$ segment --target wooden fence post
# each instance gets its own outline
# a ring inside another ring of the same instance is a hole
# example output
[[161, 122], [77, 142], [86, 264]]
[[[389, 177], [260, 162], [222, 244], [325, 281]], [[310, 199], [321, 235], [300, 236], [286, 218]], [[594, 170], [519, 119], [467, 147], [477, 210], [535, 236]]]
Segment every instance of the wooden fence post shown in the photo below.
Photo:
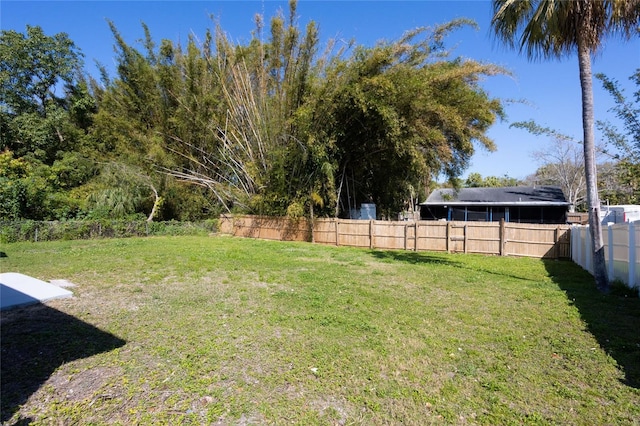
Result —
[[467, 253], [468, 251], [468, 230], [466, 222], [463, 228], [463, 237], [464, 253]]
[[446, 231], [446, 249], [447, 253], [450, 253], [450, 247], [451, 229], [451, 222], [447, 222]]
[[408, 248], [408, 222], [405, 222], [404, 225], [404, 250], [406, 251]]
[[418, 228], [419, 226], [418, 221], [415, 221], [414, 224], [414, 251], [417, 252], [418, 250]]
[[335, 240], [336, 238], [335, 245], [338, 246], [339, 246], [339, 219], [336, 218], [335, 221]]
[[499, 236], [499, 252], [500, 256], [505, 256], [506, 252], [505, 247], [506, 249], [505, 233], [506, 229], [505, 228], [505, 221], [503, 217], [500, 221]]
[[375, 247], [374, 238], [375, 237], [374, 232], [374, 222], [375, 221], [371, 220], [369, 222], [369, 248], [372, 249]]

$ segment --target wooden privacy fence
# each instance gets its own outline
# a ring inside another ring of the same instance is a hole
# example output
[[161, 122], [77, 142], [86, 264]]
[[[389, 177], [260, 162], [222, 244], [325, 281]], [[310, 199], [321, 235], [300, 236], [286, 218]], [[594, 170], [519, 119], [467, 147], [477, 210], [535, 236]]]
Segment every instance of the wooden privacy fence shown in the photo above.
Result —
[[395, 249], [421, 251], [443, 251], [455, 253], [475, 253], [510, 256], [521, 256], [543, 258], [570, 258], [570, 225], [523, 224], [500, 222], [486, 222], [392, 221], [329, 219], [316, 219], [313, 224], [313, 231], [309, 220], [255, 216], [241, 216], [221, 215], [219, 225], [220, 232], [237, 236], [287, 241], [311, 241], [321, 244], [379, 249]]
[[310, 222], [306, 219], [292, 219], [284, 217], [250, 216], [221, 215], [219, 222], [219, 233], [228, 234], [241, 237], [286, 241], [312, 241]]

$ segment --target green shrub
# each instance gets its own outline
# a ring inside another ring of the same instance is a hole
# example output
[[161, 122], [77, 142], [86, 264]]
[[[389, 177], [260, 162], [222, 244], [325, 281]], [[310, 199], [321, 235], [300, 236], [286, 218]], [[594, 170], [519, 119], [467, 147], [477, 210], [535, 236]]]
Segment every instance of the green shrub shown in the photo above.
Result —
[[0, 222], [0, 242], [5, 243], [28, 241], [76, 240], [81, 239], [139, 237], [146, 236], [170, 236], [193, 235], [205, 235], [217, 231], [218, 221], [214, 219], [196, 222], [169, 221], [165, 222], [148, 222], [144, 220], [102, 220], [40, 221], [27, 220], [21, 221], [8, 221]]

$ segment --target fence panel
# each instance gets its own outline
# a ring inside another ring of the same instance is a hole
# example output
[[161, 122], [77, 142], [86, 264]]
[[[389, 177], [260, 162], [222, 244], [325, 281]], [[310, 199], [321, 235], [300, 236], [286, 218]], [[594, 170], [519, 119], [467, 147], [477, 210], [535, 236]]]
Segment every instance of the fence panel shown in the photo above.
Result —
[[[574, 226], [571, 230], [571, 238], [572, 236], [571, 246], [572, 260], [584, 269], [593, 274], [592, 263], [592, 257], [590, 254], [590, 246], [591, 234], [588, 226]], [[607, 256], [606, 250], [604, 255]]]
[[448, 252], [457, 253], [462, 253], [466, 252], [466, 247], [467, 225], [465, 222], [449, 222], [446, 244]]
[[256, 238], [287, 241], [311, 241], [311, 233], [309, 221], [305, 219], [294, 219], [277, 217], [257, 216], [237, 216], [223, 215], [220, 221], [220, 231], [226, 233], [230, 233], [235, 236], [250, 238]]
[[570, 232], [568, 226], [562, 225], [527, 224], [509, 223], [505, 225], [505, 254], [509, 255], [545, 258], [566, 258], [570, 257], [570, 241], [569, 236]]
[[473, 223], [467, 222], [466, 251], [471, 253], [492, 254], [500, 254], [500, 243], [501, 239], [500, 232], [500, 226], [497, 226], [493, 223], [485, 223], [481, 222]]
[[630, 233], [627, 226], [614, 226], [608, 226], [606, 239], [608, 244], [606, 249], [605, 260], [609, 260], [609, 280], [619, 280], [626, 282], [629, 276], [630, 256], [629, 256], [631, 247], [630, 242]]
[[417, 250], [424, 251], [447, 251], [447, 236], [448, 222], [426, 222], [422, 221], [420, 222], [416, 222], [417, 228]]
[[407, 249], [408, 243], [408, 227], [406, 226], [407, 222], [371, 221], [373, 242], [372, 240], [371, 248], [394, 249]]
[[314, 223], [314, 228], [313, 233], [315, 242], [320, 244], [324, 244], [337, 245], [338, 239], [337, 240], [338, 230], [338, 222], [332, 219], [317, 219]]
[[[606, 265], [609, 281], [620, 280], [632, 288], [640, 288], [640, 223], [630, 223], [614, 224], [603, 227], [603, 239]], [[589, 226], [573, 226], [571, 232], [572, 237], [571, 248], [571, 256], [573, 261], [588, 271], [593, 274], [593, 255], [591, 247], [591, 235]]]
[[337, 220], [338, 229], [337, 236], [338, 245], [342, 246], [361, 247], [370, 247], [371, 243], [370, 238], [371, 226], [369, 221], [355, 220]]

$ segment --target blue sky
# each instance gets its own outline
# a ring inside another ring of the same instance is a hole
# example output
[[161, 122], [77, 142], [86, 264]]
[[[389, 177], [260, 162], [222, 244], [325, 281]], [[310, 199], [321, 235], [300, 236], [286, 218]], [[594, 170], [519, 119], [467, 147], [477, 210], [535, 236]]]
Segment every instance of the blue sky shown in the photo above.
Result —
[[[462, 17], [473, 19], [479, 24], [479, 30], [465, 29], [452, 33], [446, 41], [447, 46], [455, 47], [454, 55], [496, 64], [507, 68], [514, 76], [490, 77], [481, 83], [491, 97], [525, 102], [507, 102], [506, 107], [507, 119], [494, 125], [488, 133], [498, 147], [492, 154], [479, 147], [466, 174], [476, 171], [484, 176], [507, 176], [522, 178], [534, 172], [539, 165], [531, 158], [531, 153], [547, 144], [548, 140], [508, 126], [513, 122], [533, 119], [537, 122], [580, 140], [582, 134], [580, 92], [577, 58], [573, 55], [562, 60], [533, 62], [499, 44], [490, 34], [491, 4], [488, 0], [445, 1], [441, 0], [406, 1], [325, 1], [299, 0], [297, 13], [301, 27], [313, 19], [319, 26], [322, 39], [355, 39], [357, 44], [372, 46], [378, 41], [398, 39], [405, 31], [421, 26], [432, 26]], [[233, 39], [239, 42], [248, 41], [254, 28], [253, 17], [257, 12], [269, 19], [279, 9], [288, 10], [287, 1], [21, 1], [1, 0], [0, 5], [0, 29], [24, 32], [27, 24], [41, 26], [47, 35], [65, 31], [85, 55], [85, 67], [90, 72], [95, 72], [94, 61], [99, 61], [112, 70], [114, 66], [113, 38], [106, 21], [112, 20], [127, 42], [141, 48], [138, 42], [143, 36], [141, 21], [148, 25], [154, 40], [186, 41], [190, 33], [202, 39], [207, 28], [212, 28], [211, 14]], [[596, 56], [592, 66], [594, 73], [601, 72], [619, 81], [629, 95], [634, 88], [628, 78], [640, 64], [640, 39], [626, 42], [613, 38], [605, 40], [603, 50]], [[600, 86], [599, 81], [593, 80], [596, 119], [607, 119], [613, 102]]]

